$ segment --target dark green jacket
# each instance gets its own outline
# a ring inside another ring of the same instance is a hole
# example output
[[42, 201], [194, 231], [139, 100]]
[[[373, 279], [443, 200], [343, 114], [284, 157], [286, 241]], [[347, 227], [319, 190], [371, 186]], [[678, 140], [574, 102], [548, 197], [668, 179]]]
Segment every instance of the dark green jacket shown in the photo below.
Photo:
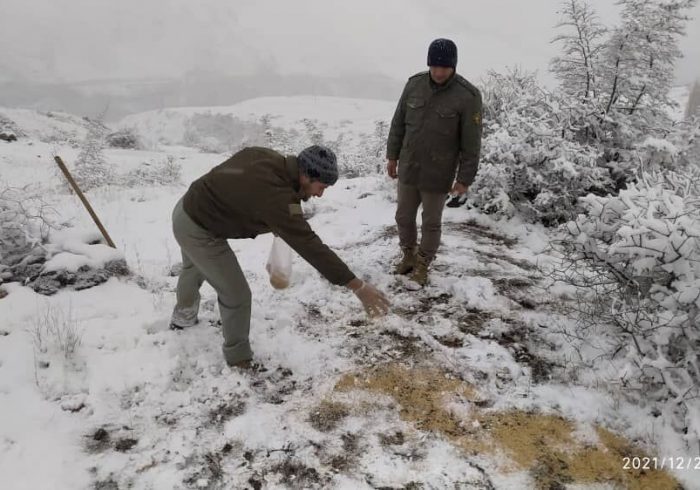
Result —
[[480, 91], [457, 73], [443, 86], [439, 87], [431, 81], [429, 72], [422, 72], [409, 78], [399, 101], [392, 121], [387, 143], [387, 159], [399, 160], [399, 178], [402, 183], [419, 187], [422, 191], [446, 193], [451, 189], [456, 175], [457, 181], [470, 186], [477, 172], [481, 145], [482, 123], [481, 118], [482, 104]]
[[314, 232], [302, 214], [298, 164], [296, 157], [282, 155], [266, 148], [253, 147], [242, 150], [191, 184], [183, 199], [184, 210], [193, 221], [216, 236], [229, 239], [253, 238], [259, 234], [271, 232], [281, 237], [293, 249], [333, 284], [345, 285], [355, 277], [346, 265]]

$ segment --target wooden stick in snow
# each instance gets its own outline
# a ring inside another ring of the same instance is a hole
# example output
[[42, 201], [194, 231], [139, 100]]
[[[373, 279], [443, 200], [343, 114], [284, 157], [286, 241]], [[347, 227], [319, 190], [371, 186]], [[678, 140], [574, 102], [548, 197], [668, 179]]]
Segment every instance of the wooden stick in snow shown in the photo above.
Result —
[[116, 249], [115, 245], [93, 209], [92, 207], [65, 165], [60, 156], [55, 156], [54, 159], [71, 186], [78, 196], [102, 234], [102, 235], [109, 246]]

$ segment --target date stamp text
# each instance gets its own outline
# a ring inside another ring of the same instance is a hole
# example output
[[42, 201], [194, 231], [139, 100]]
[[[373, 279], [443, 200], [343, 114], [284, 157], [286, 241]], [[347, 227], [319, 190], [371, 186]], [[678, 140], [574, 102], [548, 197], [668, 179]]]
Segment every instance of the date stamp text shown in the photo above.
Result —
[[623, 469], [628, 470], [700, 470], [700, 456], [696, 457], [626, 457], [622, 458], [623, 462]]

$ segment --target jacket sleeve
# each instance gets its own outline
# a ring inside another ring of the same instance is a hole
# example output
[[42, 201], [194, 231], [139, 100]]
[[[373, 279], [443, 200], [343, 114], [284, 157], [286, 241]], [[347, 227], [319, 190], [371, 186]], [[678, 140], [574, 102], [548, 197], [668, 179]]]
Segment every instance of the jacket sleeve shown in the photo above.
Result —
[[460, 123], [460, 149], [459, 166], [456, 180], [468, 186], [472, 184], [477, 173], [480, 156], [482, 132], [482, 101], [481, 94], [477, 91], [475, 95], [470, 97], [467, 102]]
[[300, 205], [294, 198], [292, 192], [279, 191], [274, 198], [269, 200], [262, 213], [262, 218], [273, 233], [281, 238], [330, 282], [336, 285], [345, 285], [356, 277], [348, 267], [317, 235], [303, 216]]
[[398, 103], [394, 115], [392, 119], [389, 133], [387, 141], [387, 149], [386, 158], [392, 160], [398, 160], [402, 145], [405, 133], [405, 120], [406, 100], [408, 84], [407, 82]]

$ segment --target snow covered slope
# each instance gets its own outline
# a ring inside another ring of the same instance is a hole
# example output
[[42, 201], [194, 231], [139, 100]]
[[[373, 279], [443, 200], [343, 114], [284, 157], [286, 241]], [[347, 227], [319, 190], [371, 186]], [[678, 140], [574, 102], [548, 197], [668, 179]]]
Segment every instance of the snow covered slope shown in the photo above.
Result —
[[[343, 180], [306, 206], [312, 227], [357, 273], [387, 291], [393, 304], [389, 317], [368, 321], [354, 295], [325, 281], [297, 256], [291, 288], [280, 292], [270, 287], [265, 267], [271, 236], [231, 242], [253, 290], [252, 347], [267, 371], [251, 373], [228, 369], [222, 360], [214, 290], [205, 284], [200, 325], [177, 333], [167, 328], [177, 282], [171, 271], [181, 258], [171, 231], [170, 212], [191, 181], [221, 161], [224, 155], [181, 146], [193, 115], [205, 111], [253, 123], [269, 113], [272, 128], [288, 131], [299, 126], [299, 142], [317, 134], [335, 143], [342, 134], [359, 149], [361, 134], [374, 134], [377, 120], [389, 120], [394, 103], [305, 97], [258, 99], [227, 108], [173, 109], [136, 115], [122, 122], [157, 143], [150, 151], [105, 150], [105, 158], [118, 175], [170, 158], [182, 166], [182, 182], [162, 187], [137, 181], [94, 189], [87, 195], [135, 274], [81, 292], [65, 290], [46, 298], [15, 282], [1, 286], [10, 294], [0, 300], [0, 471], [3, 488], [187, 489], [192, 488], [555, 488], [671, 487], [677, 478], [688, 488], [700, 488], [694, 471], [646, 472], [623, 468], [625, 455], [694, 456], [679, 433], [649, 408], [632, 405], [608, 383], [617, 373], [613, 364], [601, 362], [583, 372], [574, 366], [578, 354], [560, 333], [572, 321], [560, 315], [560, 303], [572, 300], [566, 287], [548, 288], [536, 265], [552, 260], [545, 251], [550, 231], [515, 220], [498, 222], [467, 208], [445, 209], [442, 246], [429, 287], [415, 292], [390, 272], [399, 247], [394, 222], [395, 183], [376, 173]], [[0, 144], [0, 175], [9, 185], [37, 190], [60, 222], [79, 234], [95, 229], [76, 197], [64, 191], [51, 159], [56, 152], [71, 163], [78, 151], [69, 141], [42, 142], [39, 136], [54, 131], [51, 121], [25, 114], [37, 124], [21, 141]], [[72, 336], [80, 340], [72, 352], [65, 341]]]
[[18, 137], [24, 137], [45, 142], [77, 143], [83, 140], [87, 131], [87, 121], [81, 117], [59, 112], [48, 112], [42, 113], [31, 110], [23, 109], [4, 108], [0, 107], [0, 131], [11, 131]]
[[[249, 100], [232, 106], [212, 107], [177, 108], [146, 112], [126, 117], [117, 125], [134, 129], [151, 148], [159, 144], [192, 146], [223, 151], [231, 150], [246, 144], [271, 144], [276, 147], [285, 146], [289, 149], [302, 147], [322, 135], [327, 142], [342, 140], [343, 145], [361, 144], [376, 132], [378, 123], [388, 124], [395, 108], [395, 102], [331, 97], [298, 96], [294, 97], [268, 97]], [[275, 129], [286, 131], [285, 135], [275, 139]]]

